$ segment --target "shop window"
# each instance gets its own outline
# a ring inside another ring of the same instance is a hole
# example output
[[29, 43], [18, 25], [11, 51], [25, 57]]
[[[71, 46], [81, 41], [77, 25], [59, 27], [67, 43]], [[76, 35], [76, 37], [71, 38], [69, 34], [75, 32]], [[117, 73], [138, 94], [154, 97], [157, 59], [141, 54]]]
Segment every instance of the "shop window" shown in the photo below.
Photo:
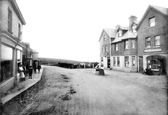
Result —
[[4, 45], [1, 45], [1, 53], [0, 51], [1, 57], [1, 71], [0, 82], [2, 82], [12, 77], [13, 68], [12, 64], [13, 66], [13, 49]]
[[120, 59], [121, 58], [117, 57], [117, 66], [120, 66]]
[[145, 39], [145, 44], [147, 48], [150, 48], [151, 46], [151, 39], [152, 38], [148, 37]]
[[125, 66], [128, 67], [129, 65], [129, 57], [127, 56], [125, 56]]
[[155, 17], [151, 17], [150, 19], [149, 17], [149, 27], [154, 27], [155, 25]]
[[132, 66], [135, 66], [135, 56], [132, 56]]
[[155, 36], [154, 41], [154, 45], [156, 46], [160, 46], [161, 45], [160, 42], [160, 36]]

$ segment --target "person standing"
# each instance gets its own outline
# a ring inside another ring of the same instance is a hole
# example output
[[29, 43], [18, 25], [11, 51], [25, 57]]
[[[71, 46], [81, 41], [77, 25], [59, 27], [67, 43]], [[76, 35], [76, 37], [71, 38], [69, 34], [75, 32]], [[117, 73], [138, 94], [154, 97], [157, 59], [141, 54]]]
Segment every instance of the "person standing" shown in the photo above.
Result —
[[39, 60], [38, 63], [38, 73], [40, 73], [41, 65]]
[[29, 75], [29, 79], [32, 79], [33, 66], [33, 61], [30, 57], [28, 64]]

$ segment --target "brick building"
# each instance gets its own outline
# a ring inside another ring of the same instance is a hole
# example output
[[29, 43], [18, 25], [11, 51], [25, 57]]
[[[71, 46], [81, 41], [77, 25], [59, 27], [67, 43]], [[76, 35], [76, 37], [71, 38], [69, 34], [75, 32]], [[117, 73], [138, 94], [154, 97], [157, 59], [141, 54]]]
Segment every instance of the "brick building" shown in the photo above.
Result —
[[137, 71], [137, 42], [137, 33], [135, 29], [137, 25], [137, 17], [133, 16], [130, 16], [129, 21], [129, 26], [127, 27], [123, 27], [119, 25], [116, 26], [116, 29], [117, 33], [115, 39], [112, 41], [111, 46], [111, 68], [114, 70], [119, 70], [132, 72], [130, 71], [134, 71], [133, 72]]
[[18, 6], [15, 0], [0, 0], [0, 74], [0, 91], [5, 91], [12, 87], [14, 83], [17, 73], [18, 63], [22, 63], [23, 44], [22, 43], [22, 26], [26, 24], [26, 23]]
[[158, 73], [159, 69], [161, 68], [162, 73], [166, 73], [167, 70], [168, 72], [167, 58], [168, 60], [168, 9], [156, 6], [149, 6], [144, 14], [137, 27], [138, 37], [138, 71], [140, 72], [144, 70], [149, 67], [150, 68], [152, 68], [152, 70], [154, 73]]
[[[153, 6], [149, 5], [149, 6], [138, 24], [137, 19], [134, 15], [129, 18], [129, 26], [127, 27], [123, 27], [119, 25], [116, 26], [115, 33], [116, 31], [115, 36], [111, 41], [111, 46], [109, 47], [110, 55], [110, 63], [111, 61], [110, 68], [117, 70], [132, 72], [142, 72], [145, 70], [150, 68], [152, 70], [152, 74], [163, 74], [168, 73], [168, 9], [163, 7]], [[108, 63], [103, 60], [107, 60], [103, 57], [105, 57], [102, 52], [106, 49], [103, 49], [106, 44], [103, 40], [104, 35], [102, 31], [100, 42], [100, 54], [102, 62], [106, 63]], [[105, 69], [108, 66], [104, 65]], [[108, 43], [109, 45], [109, 40]]]
[[111, 45], [110, 47], [111, 41], [113, 41], [116, 35], [116, 30], [114, 29], [109, 29], [105, 28], [107, 29], [103, 29], [101, 35], [99, 39], [100, 45], [100, 59], [99, 63], [102, 64], [105, 68], [109, 68], [111, 67], [110, 63], [111, 65], [110, 59]]

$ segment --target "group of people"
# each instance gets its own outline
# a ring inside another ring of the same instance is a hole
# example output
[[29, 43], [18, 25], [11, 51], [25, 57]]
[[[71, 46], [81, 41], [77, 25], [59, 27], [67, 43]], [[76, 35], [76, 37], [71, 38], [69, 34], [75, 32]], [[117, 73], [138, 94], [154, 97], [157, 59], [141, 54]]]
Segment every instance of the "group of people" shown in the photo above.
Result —
[[28, 73], [29, 75], [29, 79], [32, 79], [32, 74], [34, 70], [34, 73], [37, 73], [37, 69], [39, 74], [40, 73], [41, 67], [40, 61], [34, 60], [34, 61], [31, 59], [30, 59], [28, 60], [23, 64], [25, 65], [21, 65], [21, 63], [18, 63], [18, 70], [19, 76], [21, 81], [24, 81], [26, 76], [27, 76]]
[[99, 63], [95, 68], [95, 74], [104, 75], [105, 75], [104, 71], [103, 64], [99, 65]]

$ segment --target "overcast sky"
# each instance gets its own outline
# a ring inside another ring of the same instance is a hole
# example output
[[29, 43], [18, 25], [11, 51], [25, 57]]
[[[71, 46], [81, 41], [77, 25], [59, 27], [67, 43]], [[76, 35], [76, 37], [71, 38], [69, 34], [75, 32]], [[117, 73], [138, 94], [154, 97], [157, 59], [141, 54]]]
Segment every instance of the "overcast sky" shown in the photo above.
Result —
[[168, 1], [166, 0], [105, 0], [16, 0], [23, 15], [26, 21], [26, 24], [23, 28], [23, 42], [29, 42], [31, 47], [35, 50], [39, 52], [39, 57], [46, 57], [64, 59], [68, 59], [82, 61], [99, 61], [99, 43], [98, 41], [103, 28], [115, 28], [115, 26], [119, 24], [123, 26], [128, 26], [128, 18], [132, 15], [138, 16], [138, 21], [141, 19], [146, 10], [149, 5], [154, 5], [168, 8]]

